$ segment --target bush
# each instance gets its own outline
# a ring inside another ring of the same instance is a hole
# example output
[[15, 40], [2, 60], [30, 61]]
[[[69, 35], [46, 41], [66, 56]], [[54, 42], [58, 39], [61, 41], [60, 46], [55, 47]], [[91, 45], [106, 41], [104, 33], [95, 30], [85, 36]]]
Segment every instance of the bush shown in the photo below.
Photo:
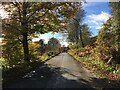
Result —
[[9, 67], [9, 63], [5, 61], [5, 59], [4, 58], [0, 58], [0, 68], [4, 70], [7, 70]]
[[51, 55], [51, 57], [55, 56], [59, 54], [59, 52], [55, 51], [50, 51], [46, 54], [50, 57]]
[[39, 44], [35, 43], [29, 43], [29, 57], [31, 61], [36, 61], [38, 58], [39, 54], [38, 47], [39, 49]]

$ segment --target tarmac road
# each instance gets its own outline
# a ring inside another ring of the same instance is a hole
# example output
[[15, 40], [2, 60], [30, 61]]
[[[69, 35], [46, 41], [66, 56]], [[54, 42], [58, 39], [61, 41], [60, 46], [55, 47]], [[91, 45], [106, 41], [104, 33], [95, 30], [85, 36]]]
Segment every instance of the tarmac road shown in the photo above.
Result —
[[[110, 88], [111, 85], [110, 84], [107, 79], [99, 79], [94, 76], [90, 71], [86, 69], [79, 63], [71, 56], [67, 53], [62, 53], [48, 61], [44, 64], [36, 69], [36, 70], [29, 73], [21, 79], [22, 80], [17, 81], [10, 86], [8, 87], [11, 88], [86, 88], [90, 89], [91, 87], [91, 90], [95, 89], [100, 90], [103, 88]], [[108, 89], [104, 89], [106, 90]]]

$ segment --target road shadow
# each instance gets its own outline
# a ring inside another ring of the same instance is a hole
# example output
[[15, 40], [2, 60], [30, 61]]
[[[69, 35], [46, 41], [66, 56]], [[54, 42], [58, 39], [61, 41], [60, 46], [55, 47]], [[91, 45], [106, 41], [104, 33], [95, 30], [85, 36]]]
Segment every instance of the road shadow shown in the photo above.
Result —
[[[115, 89], [119, 89], [120, 87], [120, 81], [115, 80], [111, 80], [107, 78], [103, 78], [89, 77], [89, 80], [82, 79], [80, 78], [77, 80], [68, 79], [62, 76], [62, 74], [68, 73], [70, 75], [74, 77], [78, 77], [79, 76], [71, 73], [70, 73], [68, 68], [67, 68], [58, 67], [54, 68], [56, 75], [59, 75], [59, 77], [61, 80], [62, 82], [62, 80], [66, 82], [62, 83], [59, 83], [57, 86], [57, 88], [87, 88], [89, 90], [90, 89], [95, 90], [99, 90], [97, 89], [102, 90], [109, 90], [114, 88]], [[82, 74], [85, 72], [80, 72]]]
[[[89, 90], [91, 89], [92, 90], [97, 90], [96, 87], [98, 88], [102, 88], [102, 90], [108, 90], [108, 88], [118, 88], [118, 85], [117, 87], [116, 81], [112, 81], [107, 79], [91, 78], [89, 81], [82, 79], [81, 79], [76, 80], [70, 79], [63, 77], [63, 74], [67, 73], [74, 77], [79, 77], [75, 75], [70, 73], [68, 69], [59, 67], [51, 66], [49, 65], [44, 63], [44, 64], [37, 68], [33, 71], [29, 73], [21, 79], [17, 81], [16, 81], [7, 87], [3, 87], [3, 89], [16, 88], [85, 88]], [[57, 81], [58, 77], [59, 75], [59, 80], [61, 80], [57, 83], [54, 83]]]

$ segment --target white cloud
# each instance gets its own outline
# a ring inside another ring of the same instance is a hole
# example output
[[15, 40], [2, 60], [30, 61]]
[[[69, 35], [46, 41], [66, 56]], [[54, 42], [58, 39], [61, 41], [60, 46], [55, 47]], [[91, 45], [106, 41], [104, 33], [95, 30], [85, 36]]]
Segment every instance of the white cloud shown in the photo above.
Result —
[[64, 45], [66, 47], [69, 45], [68, 42], [61, 42], [62, 47]]
[[91, 22], [98, 25], [98, 24], [102, 22], [103, 23], [105, 23], [109, 18], [110, 16], [111, 18], [111, 15], [107, 13], [102, 11], [100, 14], [94, 14], [87, 16], [89, 20], [89, 22]]
[[0, 8], [0, 17], [3, 18], [8, 18], [8, 14], [2, 7], [1, 5]]
[[100, 14], [92, 14], [87, 16], [87, 23], [89, 24], [90, 28], [93, 28], [98, 30], [102, 28], [103, 23], [105, 23], [111, 16], [111, 15], [107, 13], [102, 11]]
[[61, 36], [57, 38], [60, 40], [58, 41], [63, 41], [65, 39]]
[[46, 44], [48, 44], [46, 43], [50, 40], [49, 39], [53, 37], [51, 33], [44, 33], [46, 34], [41, 34], [37, 37], [39, 38], [33, 38], [32, 42], [33, 40], [33, 42], [38, 41], [41, 39], [43, 39]]
[[98, 30], [102, 28], [102, 26], [99, 26], [95, 28], [98, 29]]
[[88, 20], [88, 22], [95, 23], [93, 24], [99, 25], [99, 22], [98, 22], [94, 20]]
[[92, 31], [93, 33], [94, 31], [94, 35], [97, 35], [99, 30], [102, 28], [103, 23], [104, 23], [112, 16], [108, 13], [103, 11], [102, 10], [100, 14], [93, 14], [86, 16], [86, 18], [84, 22], [88, 24], [88, 25]]
[[32, 40], [33, 42], [38, 41], [41, 39], [43, 39], [46, 44], [48, 43], [49, 39], [53, 37], [58, 39], [60, 42], [62, 46], [63, 46], [63, 45], [67, 47], [68, 46], [68, 42], [66, 41], [66, 37], [65, 37], [59, 33], [54, 33], [53, 35], [50, 31], [49, 33], [41, 34], [40, 33], [39, 38], [33, 38]]

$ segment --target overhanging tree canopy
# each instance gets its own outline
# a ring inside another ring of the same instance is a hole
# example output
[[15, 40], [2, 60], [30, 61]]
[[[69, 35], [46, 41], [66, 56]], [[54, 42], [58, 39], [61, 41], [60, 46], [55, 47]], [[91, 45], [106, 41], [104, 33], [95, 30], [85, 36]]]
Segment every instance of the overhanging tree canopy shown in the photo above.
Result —
[[69, 18], [72, 18], [74, 15], [78, 10], [81, 5], [81, 3], [77, 2], [72, 3], [58, 2], [46, 2], [48, 3], [42, 2], [7, 2], [2, 4], [5, 10], [9, 13], [9, 18], [5, 19], [3, 19], [3, 32], [6, 37], [9, 36], [13, 36], [17, 39], [23, 44], [24, 54], [24, 59], [27, 63], [28, 62], [30, 61], [29, 56], [28, 40], [28, 36], [29, 36], [36, 33], [45, 33], [51, 31], [55, 32], [61, 30], [62, 30], [63, 27], [61, 23], [65, 23], [64, 24], [68, 22]]

